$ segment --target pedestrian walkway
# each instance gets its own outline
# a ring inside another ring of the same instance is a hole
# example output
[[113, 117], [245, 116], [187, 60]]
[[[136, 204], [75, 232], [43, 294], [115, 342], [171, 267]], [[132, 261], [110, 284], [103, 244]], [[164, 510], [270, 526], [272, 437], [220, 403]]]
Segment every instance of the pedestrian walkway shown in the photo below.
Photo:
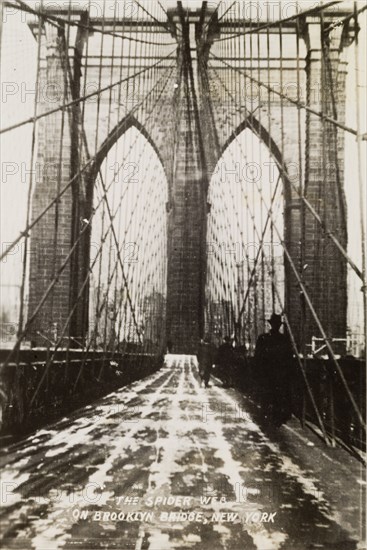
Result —
[[195, 357], [168, 355], [164, 367], [153, 375], [107, 396], [2, 451], [2, 548], [9, 549], [150, 550], [186, 549], [204, 550], [300, 550], [322, 548], [333, 550], [360, 550], [365, 547], [360, 542], [360, 497], [363, 486], [358, 462], [340, 449], [327, 449], [314, 435], [300, 429], [297, 420], [271, 434], [264, 434], [247, 412], [246, 399], [233, 389], [223, 389], [216, 379], [208, 389], [201, 388]]

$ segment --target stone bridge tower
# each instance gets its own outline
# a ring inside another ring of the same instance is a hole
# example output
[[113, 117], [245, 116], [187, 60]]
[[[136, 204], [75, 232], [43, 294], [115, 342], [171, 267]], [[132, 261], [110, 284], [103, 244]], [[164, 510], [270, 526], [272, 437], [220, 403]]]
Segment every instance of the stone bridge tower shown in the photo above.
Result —
[[[80, 105], [72, 109], [64, 123], [60, 111], [42, 120], [39, 126], [39, 160], [45, 167], [60, 166], [54, 173], [45, 171], [36, 185], [33, 198], [32, 215], [34, 221], [60, 188], [72, 179], [72, 184], [57, 203], [57, 222], [53, 208], [33, 230], [31, 241], [29, 317], [37, 316], [37, 329], [44, 334], [50, 334], [50, 322], [61, 326], [71, 316], [73, 337], [77, 340], [85, 339], [88, 321], [88, 288], [81, 285], [89, 268], [90, 233], [86, 232], [83, 241], [74, 249], [75, 235], [80, 229], [80, 220], [88, 216], [92, 207], [93, 184], [99, 167], [110, 148], [132, 124], [150, 140], [164, 167], [169, 185], [168, 222], [167, 337], [176, 353], [194, 353], [204, 330], [206, 259], [207, 192], [213, 170], [226, 148], [241, 130], [249, 128], [269, 147], [281, 173], [284, 189], [285, 240], [291, 257], [285, 258], [286, 276], [286, 308], [292, 325], [299, 329], [303, 302], [298, 279], [302, 278], [329, 337], [344, 337], [346, 329], [346, 266], [327, 238], [331, 230], [343, 246], [347, 245], [345, 201], [343, 187], [343, 131], [311, 112], [323, 112], [343, 122], [345, 114], [345, 86], [346, 68], [342, 53], [353, 31], [351, 19], [326, 39], [328, 26], [346, 14], [325, 9], [321, 23], [319, 17], [306, 16], [300, 21], [306, 48], [304, 70], [298, 71], [298, 86], [307, 92], [303, 102], [309, 109], [297, 108], [297, 90], [293, 95], [288, 85], [295, 82], [300, 61], [295, 50], [287, 53], [288, 62], [282, 66], [272, 60], [271, 81], [266, 70], [257, 68], [254, 76], [262, 82], [261, 117], [251, 109], [251, 102], [235, 96], [232, 103], [213, 93], [210, 98], [205, 90], [215, 90], [215, 79], [229, 71], [220, 62], [214, 71], [208, 69], [209, 52], [217, 55], [215, 40], [223, 30], [216, 14], [204, 1], [201, 9], [186, 11], [179, 2], [176, 8], [168, 12], [168, 27], [177, 41], [176, 63], [172, 75], [172, 85], [160, 94], [161, 114], [152, 118], [136, 103], [134, 113], [117, 109], [106, 101], [87, 104], [84, 130], [89, 142], [96, 145], [92, 161], [81, 144]], [[42, 35], [41, 76], [50, 93], [59, 89], [60, 82], [65, 83], [68, 97], [78, 99], [80, 92], [80, 66], [82, 58], [89, 54], [89, 78], [92, 83], [99, 75], [101, 88], [108, 80], [112, 67], [103, 65], [84, 48], [88, 32], [80, 28], [72, 51], [65, 50], [64, 30], [46, 23]], [[70, 255], [73, 261], [61, 273], [48, 299], [40, 306], [40, 299], [52, 279]], [[50, 265], [47, 258], [55, 244], [50, 236], [55, 223], [59, 223], [60, 235], [57, 245], [56, 265]], [[231, 90], [246, 90], [246, 75], [240, 70], [230, 74], [235, 84]], [[319, 330], [308, 313], [305, 320], [307, 340]], [[300, 148], [304, 159], [303, 182], [293, 163]], [[286, 101], [270, 90], [278, 82], [283, 82], [282, 91], [286, 90], [292, 101]], [[321, 229], [311, 214], [310, 209], [325, 213], [326, 227]], [[283, 31], [289, 35], [296, 32], [296, 22], [283, 23]], [[305, 210], [296, 191], [302, 187], [310, 208]], [[295, 137], [301, 116], [306, 131], [298, 142]], [[68, 59], [72, 61], [73, 81], [64, 78]], [[75, 9], [73, 20], [88, 22], [88, 15]], [[80, 176], [76, 167], [82, 160], [91, 165]], [[85, 297], [80, 307], [74, 308], [75, 299], [82, 292]], [[152, 85], [152, 80], [145, 78], [146, 92]], [[113, 68], [115, 80], [124, 77]], [[246, 30], [247, 21], [240, 21], [241, 29]], [[134, 22], [121, 21], [125, 29]], [[167, 129], [175, 139], [167, 141]], [[33, 341], [40, 344], [37, 334], [33, 334]], [[321, 252], [315, 260], [315, 246]], [[294, 274], [292, 262], [301, 275]], [[60, 164], [60, 141], [62, 145], [62, 160]], [[302, 253], [300, 243], [303, 238], [305, 243]], [[273, 25], [271, 33], [280, 31]], [[98, 117], [98, 134], [94, 123]], [[41, 104], [41, 110], [50, 106]]]

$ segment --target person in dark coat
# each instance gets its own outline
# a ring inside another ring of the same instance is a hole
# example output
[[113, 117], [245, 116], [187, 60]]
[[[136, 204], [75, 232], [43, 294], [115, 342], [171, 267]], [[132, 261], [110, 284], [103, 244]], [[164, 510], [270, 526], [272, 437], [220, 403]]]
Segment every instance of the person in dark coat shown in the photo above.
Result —
[[223, 381], [223, 387], [230, 387], [232, 380], [232, 376], [231, 374], [234, 368], [235, 362], [235, 356], [233, 347], [231, 339], [229, 336], [226, 336], [223, 343], [219, 346], [215, 363], [219, 370], [220, 377]]
[[203, 340], [200, 342], [197, 356], [199, 367], [199, 374], [201, 378], [204, 383], [206, 388], [210, 386], [209, 382], [211, 373], [216, 356], [216, 350], [215, 346], [211, 342], [210, 335], [206, 334]]
[[281, 315], [273, 313], [268, 321], [271, 326], [271, 330], [267, 333], [260, 335], [256, 343], [255, 356], [256, 377], [260, 388], [260, 403], [265, 419], [278, 427], [290, 419], [292, 412], [291, 398], [292, 378], [293, 373], [292, 366], [292, 360], [293, 354], [291, 344], [287, 335], [280, 333], [280, 328], [282, 324], [282, 320]]
[[171, 340], [169, 338], [167, 341], [166, 347], [167, 345], [167, 353], [170, 354], [172, 353], [173, 345]]

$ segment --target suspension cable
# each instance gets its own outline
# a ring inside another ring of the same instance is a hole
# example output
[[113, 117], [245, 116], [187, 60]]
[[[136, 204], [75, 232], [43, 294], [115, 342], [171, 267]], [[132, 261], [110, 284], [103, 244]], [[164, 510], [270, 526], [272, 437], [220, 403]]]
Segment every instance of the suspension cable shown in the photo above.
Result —
[[[359, 278], [363, 280], [363, 276], [361, 271], [350, 257], [345, 249], [334, 234], [328, 229], [324, 222], [311, 204], [306, 197], [302, 194], [297, 186], [292, 183], [291, 178], [287, 178], [290, 184], [301, 200], [306, 206], [315, 219], [322, 228], [324, 232], [333, 242], [337, 247], [340, 252], [358, 276]], [[235, 100], [230, 92], [223, 82], [217, 70], [213, 68], [212, 69], [216, 75], [218, 80], [226, 91], [231, 100], [235, 105]], [[248, 124], [255, 132], [256, 130], [254, 126], [251, 121], [252, 115], [248, 119]], [[275, 160], [277, 164], [279, 164], [276, 158]]]
[[35, 117], [31, 117], [18, 123], [12, 125], [2, 129], [0, 129], [0, 134], [2, 134], [23, 126], [30, 123], [33, 123], [45, 117], [81, 103], [93, 97], [98, 96], [102, 93], [109, 90], [115, 86], [120, 85], [133, 79], [144, 73], [153, 69], [158, 65], [164, 61], [172, 57], [172, 54], [176, 51], [174, 50], [169, 53], [169, 54], [158, 61], [152, 65], [146, 68], [141, 70], [136, 73], [118, 81], [104, 87], [96, 91], [86, 95], [83, 97], [78, 98], [56, 108], [52, 109], [40, 114]]
[[[362, 426], [365, 427], [365, 423], [358, 406], [351, 391], [338, 361], [333, 350], [328, 337], [325, 332], [317, 313], [314, 308], [306, 288], [300, 276], [287, 247], [282, 238], [274, 222], [272, 211], [267, 206], [261, 194], [261, 200], [269, 213], [275, 229], [289, 263], [295, 275], [297, 282], [303, 293], [307, 304], [324, 340], [325, 344], [336, 367], [349, 399], [353, 407]], [[220, 78], [217, 72], [215, 71], [219, 80]], [[231, 95], [229, 91], [227, 90], [228, 95]]]
[[99, 29], [100, 28], [90, 25], [85, 25], [79, 22], [71, 20], [69, 21], [57, 16], [51, 14], [46, 11], [35, 10], [21, 0], [14, 0], [20, 5], [17, 6], [8, 1], [4, 2], [6, 7], [20, 9], [24, 11], [43, 18], [51, 23], [57, 23], [53, 26], [58, 26], [57, 24], [65, 25], [66, 24], [91, 32], [107, 35], [130, 41], [153, 45], [157, 44], [161, 46], [175, 45], [177, 43], [173, 42], [168, 43], [164, 42], [159, 43], [136, 38], [127, 35], [123, 35]]
[[[96, 157], [91, 157], [87, 162], [69, 181], [63, 188], [60, 192], [43, 210], [20, 234], [5, 250], [0, 256], [0, 261], [7, 256], [23, 237], [25, 237], [29, 232], [51, 208], [55, 205], [56, 201], [60, 200], [76, 179], [89, 168], [96, 159]], [[130, 116], [144, 104], [147, 99], [154, 92], [154, 86], [140, 103], [135, 106], [129, 111], [128, 115]], [[171, 66], [167, 68], [171, 70], [170, 75], [173, 71], [174, 66], [172, 63]], [[128, 122], [128, 116], [125, 117], [126, 122]], [[163, 77], [166, 75], [164, 73]]]
[[222, 37], [223, 38], [214, 39], [214, 42], [220, 42], [243, 36], [248, 34], [259, 33], [260, 31], [269, 29], [272, 27], [281, 25], [282, 23], [286, 23], [292, 21], [308, 15], [313, 15], [330, 7], [336, 4], [340, 4], [343, 0], [334, 0], [321, 6], [312, 8], [296, 14], [292, 16], [272, 22], [269, 22], [256, 28], [255, 30], [251, 29], [247, 31], [240, 32], [233, 35]]
[[[210, 56], [221, 62], [234, 71], [244, 74], [252, 81], [262, 87], [275, 94], [281, 98], [286, 100], [296, 106], [306, 110], [308, 112], [315, 115], [324, 120], [331, 123], [340, 128], [356, 136], [357, 136], [357, 130], [347, 126], [348, 125], [343, 124], [331, 117], [326, 115], [322, 111], [318, 111], [310, 107], [304, 103], [294, 99], [283, 93], [278, 91], [274, 88], [255, 78], [251, 76], [245, 71], [243, 71], [221, 59], [210, 51]], [[367, 135], [363, 133], [363, 139], [367, 139]]]

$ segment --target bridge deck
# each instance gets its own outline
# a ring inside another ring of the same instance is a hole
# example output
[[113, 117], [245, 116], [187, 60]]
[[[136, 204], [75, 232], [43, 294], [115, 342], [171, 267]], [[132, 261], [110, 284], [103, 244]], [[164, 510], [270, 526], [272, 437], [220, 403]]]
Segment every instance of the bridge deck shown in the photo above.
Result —
[[[215, 382], [207, 391], [199, 386], [195, 360], [187, 356], [167, 356], [166, 367], [150, 377], [124, 388], [3, 450], [2, 516], [3, 548], [70, 549], [142, 549], [159, 550], [184, 548], [197, 549], [279, 549], [294, 550], [310, 548], [347, 549], [357, 548], [360, 524], [360, 465], [340, 449], [327, 449], [312, 435], [300, 430], [296, 421], [272, 434], [265, 434], [246, 412], [246, 399], [233, 389], [225, 390]], [[152, 499], [177, 496], [174, 505], [159, 501], [152, 507]], [[188, 518], [162, 515], [179, 511], [194, 513]]]

